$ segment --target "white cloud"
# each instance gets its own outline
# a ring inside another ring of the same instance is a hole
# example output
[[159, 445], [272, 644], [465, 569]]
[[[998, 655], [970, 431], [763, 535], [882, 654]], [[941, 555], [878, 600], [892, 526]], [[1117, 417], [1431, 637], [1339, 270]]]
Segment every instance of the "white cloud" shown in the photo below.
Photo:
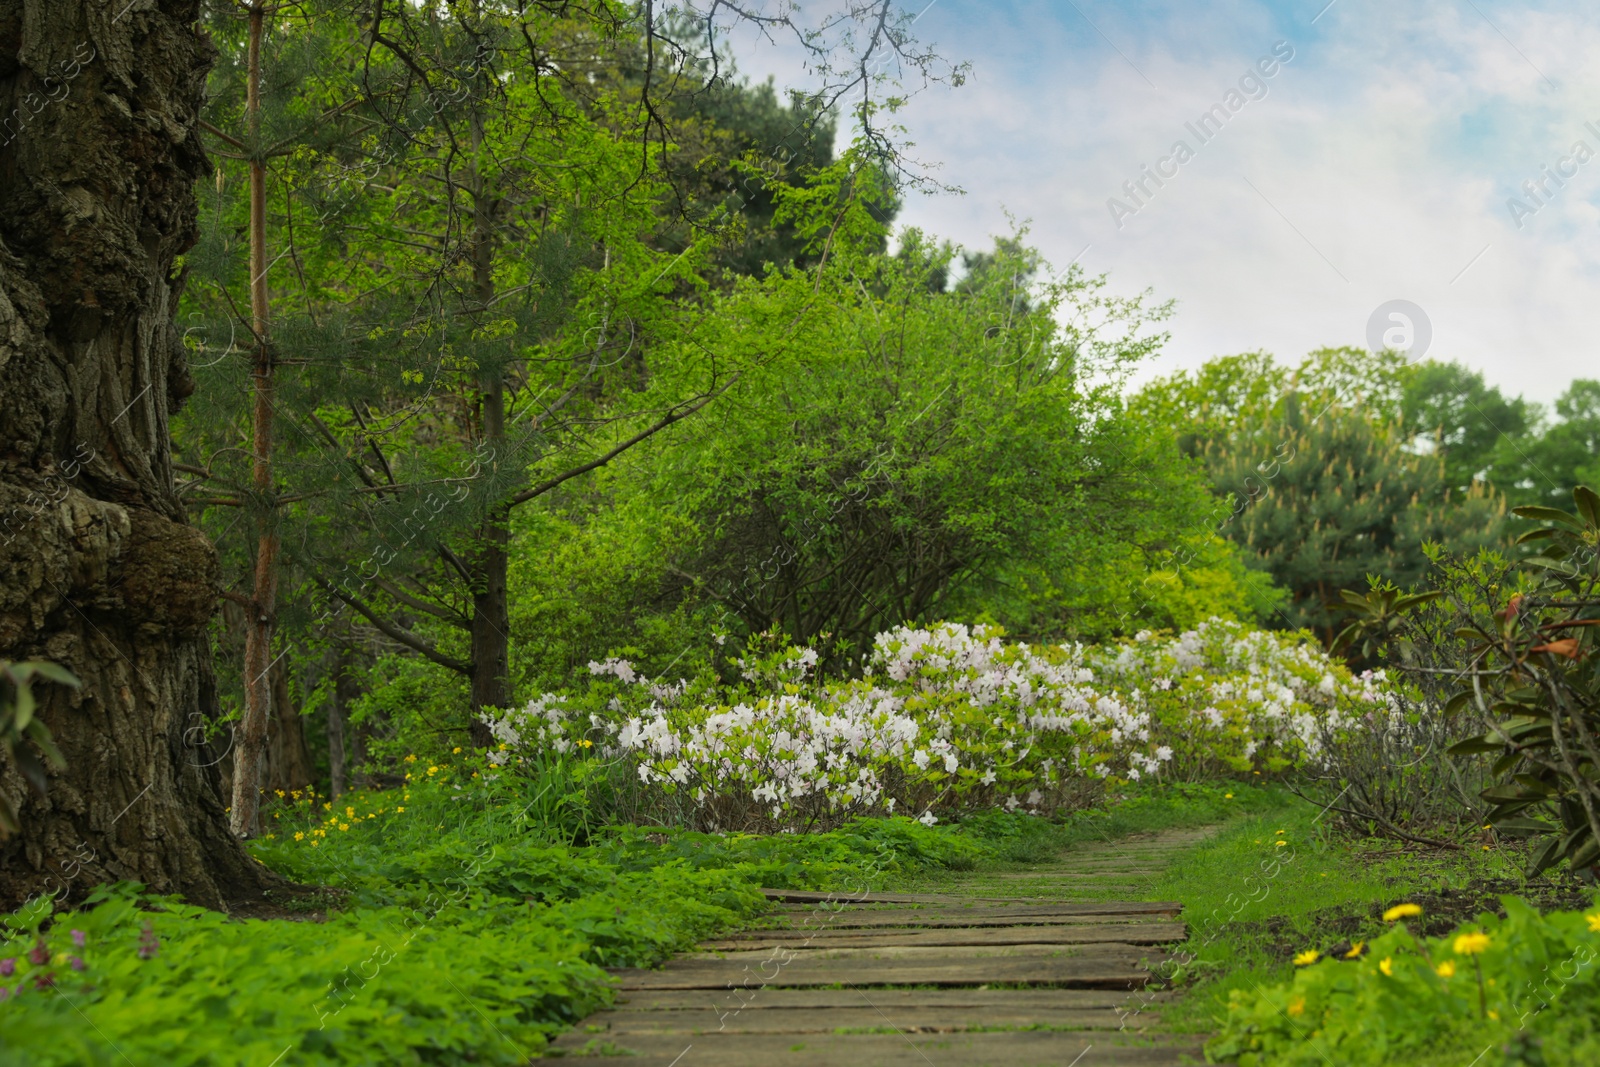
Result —
[[[918, 27], [975, 68], [967, 87], [923, 93], [902, 115], [918, 156], [943, 163], [937, 177], [968, 189], [968, 196], [909, 197], [901, 221], [976, 247], [1006, 228], [1004, 209], [1033, 222], [1032, 237], [1059, 266], [1090, 245], [1081, 262], [1092, 271], [1109, 270], [1114, 288], [1178, 299], [1172, 341], [1155, 370], [1192, 366], [1215, 354], [1264, 348], [1288, 360], [1325, 344], [1361, 344], [1370, 311], [1390, 298], [1410, 298], [1429, 312], [1434, 328], [1433, 357], [1459, 359], [1510, 391], [1548, 402], [1576, 375], [1600, 375], [1592, 309], [1600, 267], [1600, 157], [1581, 170], [1518, 232], [1505, 200], [1582, 137], [1600, 152], [1600, 139], [1582, 129], [1585, 119], [1600, 122], [1600, 74], [1586, 61], [1600, 50], [1600, 33], [1574, 3], [1481, 5], [1492, 26], [1470, 5], [1395, 6], [1342, 0], [1313, 27], [1304, 25], [1320, 4], [1286, 15], [1259, 3], [1199, 3], [1143, 12], [1079, 0], [1095, 31], [1069, 5], [1001, 3], [981, 9], [936, 5]], [[1208, 145], [1196, 145], [1183, 126], [1219, 100], [1255, 59], [1286, 37], [1297, 55]], [[1113, 226], [1105, 202], [1182, 137], [1198, 152], [1120, 231]], [[793, 61], [757, 49], [739, 57], [747, 70], [796, 74]]]

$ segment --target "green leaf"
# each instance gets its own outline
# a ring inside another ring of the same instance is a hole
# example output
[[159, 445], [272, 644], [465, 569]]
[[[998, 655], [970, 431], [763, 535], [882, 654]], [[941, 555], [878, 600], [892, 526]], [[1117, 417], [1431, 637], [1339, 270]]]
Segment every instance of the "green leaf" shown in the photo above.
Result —
[[1519, 517], [1539, 521], [1553, 522], [1570, 527], [1575, 530], [1581, 530], [1584, 526], [1576, 516], [1558, 509], [1536, 505], [1530, 505], [1513, 508], [1512, 512]]
[[1503, 742], [1491, 740], [1488, 734], [1455, 743], [1446, 749], [1447, 754], [1454, 756], [1465, 756], [1486, 753], [1497, 753], [1502, 751], [1505, 746]]
[[31, 692], [31, 688], [23, 678], [19, 677], [16, 687], [16, 695], [13, 710], [15, 730], [25, 730], [32, 719], [35, 703]]
[[1560, 855], [1561, 838], [1552, 836], [1539, 851], [1535, 853], [1526, 872], [1529, 878], [1535, 877], [1542, 873], [1554, 864]]
[[1577, 510], [1591, 528], [1600, 527], [1600, 496], [1587, 486], [1580, 485], [1574, 488], [1573, 495]]
[[76, 675], [66, 668], [54, 663], [46, 661], [32, 661], [30, 665], [39, 676], [59, 683], [76, 687], [81, 687], [81, 682]]

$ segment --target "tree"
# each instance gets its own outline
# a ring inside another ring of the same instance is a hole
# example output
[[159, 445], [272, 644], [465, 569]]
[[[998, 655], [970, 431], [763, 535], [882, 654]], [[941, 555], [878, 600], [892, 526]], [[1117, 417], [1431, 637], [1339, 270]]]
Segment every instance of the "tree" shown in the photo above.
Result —
[[[198, 3], [171, 0], [114, 13], [95, 3], [7, 4], [0, 8], [0, 32], [23, 48], [5, 63], [23, 104], [12, 116], [7, 168], [0, 175], [0, 317], [0, 498], [15, 523], [0, 553], [0, 658], [59, 662], [84, 681], [81, 690], [51, 687], [38, 710], [65, 758], [45, 798], [27, 797], [20, 805], [21, 832], [0, 846], [0, 896], [12, 902], [27, 894], [125, 878], [217, 908], [282, 882], [250, 858], [228, 827], [215, 771], [196, 739], [218, 708], [205, 628], [216, 607], [217, 559], [211, 543], [187, 522], [174, 488], [168, 429], [172, 414], [194, 387], [172, 315], [185, 283], [173, 260], [195, 240], [193, 183], [210, 169], [195, 124], [213, 51], [197, 27]], [[15, 767], [0, 758], [0, 789], [20, 794]]]
[[1566, 502], [1574, 488], [1580, 485], [1600, 485], [1600, 379], [1575, 379], [1553, 405], [1556, 420], [1537, 426], [1536, 432], [1517, 437], [1505, 437], [1496, 442], [1490, 475], [1518, 505], [1560, 506]]
[[1519, 441], [1532, 426], [1537, 409], [1521, 398], [1507, 399], [1498, 388], [1487, 386], [1481, 373], [1470, 370], [1457, 363], [1428, 361], [1414, 366], [1405, 387], [1400, 416], [1404, 428], [1444, 460], [1446, 483], [1456, 491], [1465, 491], [1476, 478], [1492, 478], [1503, 492], [1511, 488], [1501, 483], [1500, 472], [1493, 469], [1500, 440]]
[[[1339, 590], [1363, 584], [1373, 574], [1403, 587], [1419, 582], [1428, 566], [1423, 544], [1434, 541], [1466, 554], [1501, 542], [1505, 503], [1479, 483], [1461, 493], [1447, 486], [1442, 457], [1417, 455], [1405, 450], [1406, 436], [1397, 426], [1374, 425], [1360, 409], [1326, 408], [1314, 422], [1303, 410], [1297, 393], [1283, 401], [1281, 417], [1259, 415], [1241, 424], [1236, 440], [1213, 439], [1203, 455], [1216, 487], [1247, 495], [1247, 504], [1224, 531], [1247, 552], [1247, 558], [1289, 592], [1290, 600], [1279, 614], [1288, 627], [1314, 630], [1331, 645], [1335, 635], [1334, 614]], [[1269, 450], [1264, 444], [1276, 436], [1278, 444]]]
[[[818, 304], [796, 338], [804, 361], [763, 366], [739, 384], [708, 434], [674, 440], [659, 467], [658, 498], [702, 532], [675, 561], [690, 596], [714, 599], [751, 631], [778, 624], [792, 640], [861, 650], [890, 625], [929, 620], [963, 590], [980, 600], [1026, 561], [1049, 570], [1105, 541], [1138, 536], [1146, 520], [1170, 533], [1183, 500], [1201, 497], [1198, 485], [1170, 494], [1176, 457], [1150, 463], [1144, 438], [1116, 407], [1114, 386], [1103, 372], [1140, 358], [1160, 342], [1146, 330], [1165, 310], [1104, 296], [1101, 281], [1077, 273], [1029, 286], [1043, 265], [1018, 239], [1001, 242], [986, 266], [948, 293], [929, 282], [946, 274], [954, 249], [933, 247], [909, 231], [898, 255], [882, 255], [866, 189], [844, 222], [799, 227], [831, 242], [831, 258], [809, 271], [791, 270], [781, 285], [796, 294], [817, 293]], [[834, 216], [825, 184], [779, 198], [799, 217]], [[727, 309], [735, 319], [758, 324], [772, 314], [754, 299]]]

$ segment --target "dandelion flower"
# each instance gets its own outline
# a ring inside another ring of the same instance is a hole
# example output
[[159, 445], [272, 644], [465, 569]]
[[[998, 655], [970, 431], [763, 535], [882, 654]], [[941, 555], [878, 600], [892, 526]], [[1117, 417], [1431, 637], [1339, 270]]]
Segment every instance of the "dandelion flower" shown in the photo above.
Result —
[[1478, 954], [1485, 950], [1490, 944], [1490, 939], [1488, 935], [1480, 932], [1463, 934], [1455, 938], [1453, 945], [1454, 952], [1458, 955], [1473, 955]]
[[1392, 959], [1386, 956], [1379, 964], [1379, 970], [1386, 976], [1392, 976], [1393, 970]]
[[1275, 847], [1287, 847], [1288, 844], [1289, 843], [1283, 840], [1279, 840], [1275, 842]]
[[1406, 917], [1422, 915], [1422, 908], [1414, 903], [1403, 903], [1394, 906], [1385, 911], [1382, 917], [1385, 922], [1393, 922]]
[[459, 746], [455, 746], [452, 750], [452, 754], [459, 754], [463, 749]]
[[1586, 916], [1588, 927], [1591, 932], [1600, 932], [1600, 911]]
[[1224, 799], [1233, 799], [1234, 795], [1230, 792], [1224, 794]]
[[1355, 941], [1349, 951], [1344, 954], [1344, 958], [1349, 959], [1358, 958], [1363, 952], [1365, 945], [1365, 941]]
[[1293, 957], [1293, 962], [1295, 966], [1306, 966], [1315, 963], [1320, 957], [1320, 951], [1313, 949], [1309, 949], [1299, 953]]
[[1447, 979], [1453, 976], [1455, 972], [1455, 965], [1453, 961], [1447, 960], [1438, 965], [1436, 972], [1439, 976]]

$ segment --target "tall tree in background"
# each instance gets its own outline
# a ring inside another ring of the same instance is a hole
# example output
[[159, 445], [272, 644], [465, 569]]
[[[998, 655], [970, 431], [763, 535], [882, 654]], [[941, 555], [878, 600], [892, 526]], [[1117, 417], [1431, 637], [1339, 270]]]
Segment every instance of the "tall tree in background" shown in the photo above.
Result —
[[[40, 889], [124, 879], [214, 906], [259, 893], [277, 880], [251, 859], [228, 827], [216, 778], [196, 744], [202, 723], [215, 715], [215, 688], [205, 628], [216, 607], [215, 549], [186, 519], [174, 489], [168, 429], [171, 414], [194, 387], [172, 316], [183, 284], [173, 260], [194, 241], [194, 181], [209, 171], [195, 125], [213, 50], [197, 27], [198, 3], [170, 0], [156, 6], [7, 0], [0, 8], [7, 110], [26, 117], [11, 135], [0, 186], [0, 492], [5, 512], [19, 520], [0, 549], [0, 659], [53, 659], [83, 679], [81, 690], [52, 687], [40, 710], [67, 761], [44, 797], [21, 804], [21, 833], [0, 845], [0, 896], [11, 902]], [[0, 760], [0, 788], [19, 793], [16, 771]]]
[[[1275, 614], [1280, 624], [1313, 629], [1330, 641], [1336, 628], [1327, 606], [1342, 588], [1360, 586], [1371, 573], [1405, 585], [1420, 579], [1428, 564], [1422, 545], [1431, 539], [1463, 552], [1504, 542], [1504, 500], [1487, 483], [1472, 481], [1495, 437], [1476, 430], [1470, 405], [1459, 394], [1482, 382], [1455, 365], [1409, 365], [1399, 353], [1370, 353], [1352, 348], [1314, 351], [1292, 372], [1261, 353], [1212, 360], [1196, 372], [1181, 372], [1145, 386], [1134, 403], [1174, 429], [1181, 447], [1202, 465], [1215, 491], [1228, 502], [1219, 530], [1243, 549], [1247, 561], [1289, 592], [1289, 602]], [[1482, 403], [1498, 396], [1481, 390], [1473, 395]]]

